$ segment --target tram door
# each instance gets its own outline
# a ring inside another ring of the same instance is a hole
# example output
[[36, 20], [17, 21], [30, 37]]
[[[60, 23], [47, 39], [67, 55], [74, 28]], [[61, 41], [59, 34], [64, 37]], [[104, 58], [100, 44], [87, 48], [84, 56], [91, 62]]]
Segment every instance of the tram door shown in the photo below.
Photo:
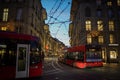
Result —
[[16, 66], [16, 78], [21, 78], [28, 77], [29, 73], [29, 56], [28, 58], [30, 50], [29, 47], [29, 45], [25, 44], [18, 44], [17, 47], [17, 53]]

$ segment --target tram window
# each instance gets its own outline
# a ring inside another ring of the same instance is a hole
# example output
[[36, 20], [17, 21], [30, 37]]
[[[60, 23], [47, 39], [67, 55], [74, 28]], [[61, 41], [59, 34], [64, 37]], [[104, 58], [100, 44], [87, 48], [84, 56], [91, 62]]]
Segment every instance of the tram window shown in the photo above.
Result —
[[16, 59], [16, 57], [14, 47], [13, 49], [14, 45], [13, 44], [10, 48], [9, 45], [6, 45], [0, 44], [0, 66], [13, 65], [15, 65], [16, 61], [15, 63]]
[[31, 53], [30, 54], [30, 65], [35, 64], [40, 62], [41, 60], [39, 52], [33, 52]]
[[41, 57], [40, 52], [41, 50], [37, 42], [33, 41], [32, 43], [31, 41], [31, 47], [30, 60], [30, 65], [38, 63], [41, 61]]

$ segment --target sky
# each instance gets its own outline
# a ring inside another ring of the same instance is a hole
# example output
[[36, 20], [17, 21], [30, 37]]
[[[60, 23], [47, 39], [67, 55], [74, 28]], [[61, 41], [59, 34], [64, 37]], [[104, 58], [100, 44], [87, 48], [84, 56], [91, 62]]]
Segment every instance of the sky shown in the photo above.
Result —
[[70, 38], [69, 37], [68, 31], [69, 31], [70, 18], [70, 14], [71, 2], [73, 0], [41, 0], [42, 6], [46, 9], [47, 13], [47, 20], [45, 20], [45, 23], [49, 25], [49, 27], [50, 33], [53, 38], [57, 38], [59, 41], [63, 42], [66, 46], [70, 46], [69, 41]]

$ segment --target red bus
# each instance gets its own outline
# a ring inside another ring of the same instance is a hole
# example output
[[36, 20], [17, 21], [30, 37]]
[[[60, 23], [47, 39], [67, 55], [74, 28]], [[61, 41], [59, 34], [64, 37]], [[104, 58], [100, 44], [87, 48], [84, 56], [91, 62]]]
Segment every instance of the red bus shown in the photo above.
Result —
[[29, 35], [15, 33], [13, 32], [8, 32], [0, 31], [0, 79], [5, 80], [5, 79], [9, 79], [26, 78], [40, 76], [42, 75], [42, 64], [40, 50], [41, 52], [41, 46], [39, 38]]
[[82, 46], [78, 46], [70, 47], [64, 50], [65, 54], [64, 52], [58, 59], [58, 61], [62, 62], [69, 65], [79, 68], [95, 67], [98, 67], [103, 66], [102, 57], [101, 46], [99, 45], [80, 45]]

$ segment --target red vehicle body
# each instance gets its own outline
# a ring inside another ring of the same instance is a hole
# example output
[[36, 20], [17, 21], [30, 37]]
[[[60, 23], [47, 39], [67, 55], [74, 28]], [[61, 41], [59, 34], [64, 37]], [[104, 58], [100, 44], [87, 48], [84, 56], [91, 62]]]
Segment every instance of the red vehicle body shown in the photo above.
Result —
[[42, 75], [42, 64], [40, 50], [41, 52], [41, 47], [40, 40], [36, 37], [30, 35], [20, 34], [12, 32], [8, 32], [0, 31], [0, 79], [3, 80], [8, 79], [25, 78], [40, 76]]
[[64, 52], [61, 56], [61, 57], [58, 58], [59, 61], [72, 66], [79, 68], [95, 67], [97, 67], [103, 66], [102, 58], [101, 47], [100, 45], [80, 45], [82, 46], [78, 46], [70, 47], [64, 50]]

